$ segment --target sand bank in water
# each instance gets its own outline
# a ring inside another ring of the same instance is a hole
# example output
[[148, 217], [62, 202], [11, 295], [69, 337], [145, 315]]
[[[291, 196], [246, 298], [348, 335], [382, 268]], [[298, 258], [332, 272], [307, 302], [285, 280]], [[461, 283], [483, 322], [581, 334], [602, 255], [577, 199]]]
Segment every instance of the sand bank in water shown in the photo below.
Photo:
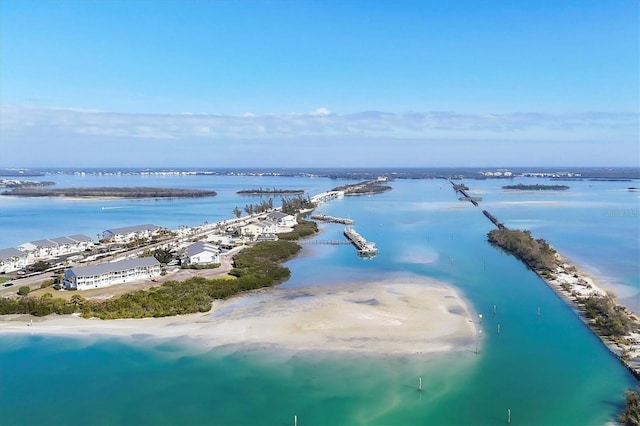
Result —
[[390, 282], [334, 286], [323, 286], [300, 289], [275, 289], [215, 302], [213, 309], [207, 313], [161, 318], [112, 320], [84, 319], [74, 316], [50, 316], [43, 318], [24, 316], [5, 316], [0, 321], [0, 333], [27, 333], [37, 335], [103, 335], [125, 337], [149, 335], [155, 338], [190, 338], [208, 346], [246, 344], [302, 350], [359, 351], [385, 354], [433, 353], [451, 350], [472, 349], [475, 343], [475, 326], [466, 305], [453, 288], [422, 280], [409, 279]]

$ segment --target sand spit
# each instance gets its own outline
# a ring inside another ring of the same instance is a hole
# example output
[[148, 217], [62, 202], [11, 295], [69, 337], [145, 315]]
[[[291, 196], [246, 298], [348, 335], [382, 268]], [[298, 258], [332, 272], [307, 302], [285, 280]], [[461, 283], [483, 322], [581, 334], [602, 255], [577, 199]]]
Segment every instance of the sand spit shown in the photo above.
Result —
[[160, 318], [111, 320], [84, 319], [74, 315], [64, 316], [52, 315], [42, 318], [23, 315], [4, 316], [0, 320], [0, 334], [13, 333], [43, 335], [135, 337], [141, 335], [162, 339], [187, 338], [208, 347], [245, 344], [300, 350], [351, 351], [387, 354], [437, 353], [454, 350], [474, 350], [476, 328], [465, 302], [453, 288], [420, 279], [410, 279], [334, 286], [321, 286], [298, 289], [271, 289], [216, 302], [209, 313]]

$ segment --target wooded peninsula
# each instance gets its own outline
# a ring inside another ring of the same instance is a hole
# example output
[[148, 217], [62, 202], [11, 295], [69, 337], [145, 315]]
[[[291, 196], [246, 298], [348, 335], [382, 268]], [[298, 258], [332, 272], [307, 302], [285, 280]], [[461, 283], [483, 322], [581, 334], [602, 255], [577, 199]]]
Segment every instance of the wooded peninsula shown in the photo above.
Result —
[[81, 198], [177, 198], [200, 197], [210, 197], [218, 195], [215, 191], [207, 190], [167, 188], [141, 187], [104, 187], [82, 188], [59, 188], [55, 189], [37, 188], [26, 188], [22, 187], [0, 193], [0, 195], [6, 195], [26, 197], [58, 197]]
[[344, 196], [351, 195], [368, 195], [380, 193], [393, 189], [389, 186], [380, 184], [383, 182], [386, 182], [386, 180], [383, 181], [376, 179], [353, 184], [340, 186], [331, 190], [334, 191], [344, 191]]

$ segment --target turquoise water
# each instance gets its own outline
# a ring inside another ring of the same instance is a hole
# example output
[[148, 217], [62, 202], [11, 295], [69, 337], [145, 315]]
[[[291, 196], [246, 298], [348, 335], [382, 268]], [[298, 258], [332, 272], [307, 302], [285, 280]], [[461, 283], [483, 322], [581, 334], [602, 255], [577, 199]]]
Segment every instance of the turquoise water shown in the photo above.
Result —
[[[622, 407], [624, 390], [636, 382], [561, 300], [544, 283], [513, 258], [486, 244], [486, 233], [493, 227], [477, 207], [458, 201], [448, 182], [435, 180], [393, 181], [393, 191], [370, 197], [349, 197], [328, 203], [319, 209], [323, 213], [354, 218], [357, 231], [376, 243], [381, 253], [371, 260], [359, 259], [351, 246], [306, 245], [301, 255], [287, 263], [293, 275], [283, 288], [390, 279], [411, 274], [447, 283], [459, 289], [475, 312], [483, 314], [479, 355], [469, 351], [438, 357], [385, 357], [270, 351], [251, 348], [196, 349], [176, 342], [158, 342], [140, 337], [130, 341], [0, 336], [0, 411], [3, 424], [249, 424], [291, 425], [296, 414], [300, 425], [355, 424], [409, 425], [414, 424], [505, 425], [509, 408], [513, 425], [597, 425], [613, 420]], [[638, 194], [618, 189], [627, 183], [595, 182], [571, 182], [572, 190], [563, 193], [509, 194], [501, 190], [502, 181], [466, 181], [473, 191], [483, 191], [481, 204], [509, 226], [527, 227], [572, 258], [585, 263], [631, 296], [628, 301], [638, 300]], [[121, 211], [122, 225], [179, 220], [181, 211], [189, 210], [196, 221], [212, 220], [217, 215], [226, 217], [238, 200], [233, 192], [238, 182], [229, 180], [227, 196], [221, 191], [218, 210], [213, 200], [200, 206], [178, 201], [157, 204], [143, 216], [130, 216]], [[338, 185], [328, 179], [272, 178], [276, 184], [261, 185], [283, 187], [282, 179], [292, 186], [311, 185], [311, 194]], [[342, 239], [341, 225], [323, 224], [318, 239]], [[90, 221], [93, 214], [83, 201], [77, 213]], [[43, 226], [48, 232], [35, 238], [68, 234]], [[14, 219], [13, 226], [26, 226], [28, 218]], [[423, 392], [417, 392], [417, 377], [423, 377]], [[0, 226], [6, 227], [4, 204]], [[138, 208], [145, 203], [130, 203]]]

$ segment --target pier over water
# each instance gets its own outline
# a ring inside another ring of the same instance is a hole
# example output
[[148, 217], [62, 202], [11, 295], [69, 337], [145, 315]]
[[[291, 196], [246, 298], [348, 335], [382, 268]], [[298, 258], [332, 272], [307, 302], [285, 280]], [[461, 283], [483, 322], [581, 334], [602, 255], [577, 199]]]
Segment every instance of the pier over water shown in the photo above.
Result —
[[355, 222], [352, 220], [347, 218], [343, 218], [326, 215], [322, 213], [318, 213], [311, 216], [311, 219], [320, 221], [336, 223], [347, 225], [351, 225]]
[[357, 232], [354, 228], [347, 226], [344, 231], [345, 237], [355, 246], [358, 251], [358, 255], [365, 257], [371, 257], [377, 255], [378, 251], [374, 243], [368, 241]]

